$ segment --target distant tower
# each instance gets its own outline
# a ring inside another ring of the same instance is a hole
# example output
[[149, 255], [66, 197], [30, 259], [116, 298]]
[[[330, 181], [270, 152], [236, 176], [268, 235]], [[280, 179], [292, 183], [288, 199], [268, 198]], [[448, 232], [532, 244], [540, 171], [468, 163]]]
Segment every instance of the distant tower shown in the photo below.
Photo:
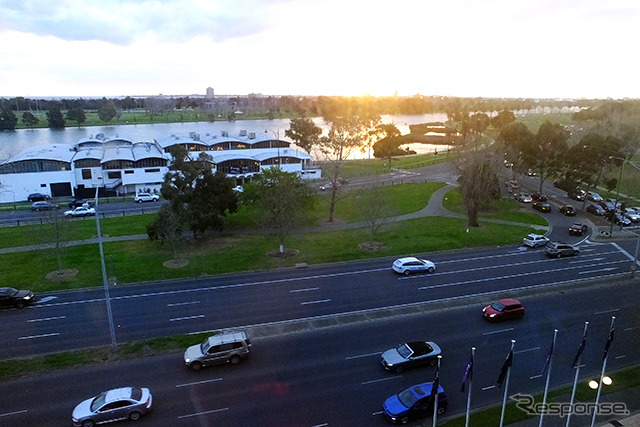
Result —
[[214, 90], [212, 87], [208, 87], [206, 90], [206, 94], [205, 99], [214, 99]]

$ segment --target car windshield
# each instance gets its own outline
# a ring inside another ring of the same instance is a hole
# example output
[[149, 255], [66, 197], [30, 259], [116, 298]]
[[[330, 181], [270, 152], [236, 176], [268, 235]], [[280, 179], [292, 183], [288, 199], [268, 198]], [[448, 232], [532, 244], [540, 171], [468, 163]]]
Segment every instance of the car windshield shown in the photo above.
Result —
[[398, 398], [401, 403], [407, 408], [411, 408], [416, 402], [419, 399], [412, 393], [411, 389], [407, 389], [398, 394]]
[[397, 352], [404, 358], [406, 359], [407, 358], [413, 353], [412, 351], [407, 344], [402, 344], [397, 348]]
[[209, 343], [209, 339], [207, 338], [200, 346], [200, 347], [202, 354], [206, 354], [209, 348], [210, 348]]
[[91, 403], [90, 408], [92, 412], [96, 412], [99, 408], [103, 406], [105, 402], [106, 392], [102, 393], [96, 397], [95, 397]]
[[495, 310], [501, 312], [504, 310], [505, 306], [499, 302], [495, 302], [491, 304], [491, 307]]

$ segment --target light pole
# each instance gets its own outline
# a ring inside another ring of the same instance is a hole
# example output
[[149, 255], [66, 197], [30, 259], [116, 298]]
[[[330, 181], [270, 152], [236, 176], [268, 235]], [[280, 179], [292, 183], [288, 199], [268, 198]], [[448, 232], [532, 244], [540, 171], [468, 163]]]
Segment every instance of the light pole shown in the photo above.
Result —
[[[112, 348], [113, 352], [117, 350], [117, 345], [112, 312], [110, 299], [108, 282], [105, 263], [103, 247], [103, 241], [101, 232], [98, 208], [98, 199], [99, 185], [96, 186], [95, 201], [95, 212], [98, 242], [101, 264], [103, 283], [107, 313]], [[97, 178], [102, 180], [102, 176]]]
[[614, 209], [612, 213], [611, 214], [611, 218], [609, 236], [612, 237], [612, 232], [614, 221], [616, 210], [619, 203], [620, 185], [622, 177], [625, 162], [627, 162], [627, 160], [623, 158], [610, 156], [612, 157], [609, 157], [613, 159], [613, 158], [623, 160], [620, 170], [619, 178], [617, 183], [616, 190], [616, 198], [614, 202]]

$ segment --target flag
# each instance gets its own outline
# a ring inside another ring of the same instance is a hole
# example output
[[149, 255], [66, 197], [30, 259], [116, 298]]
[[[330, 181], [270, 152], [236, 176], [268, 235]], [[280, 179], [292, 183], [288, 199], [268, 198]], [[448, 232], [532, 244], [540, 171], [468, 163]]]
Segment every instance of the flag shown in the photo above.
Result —
[[614, 337], [614, 322], [612, 319], [611, 327], [609, 333], [609, 334], [605, 347], [604, 351], [603, 360], [607, 358], [607, 356], [610, 346], [613, 341]]
[[541, 375], [545, 375], [544, 374], [547, 370], [551, 361], [552, 356], [554, 351], [554, 341], [553, 339], [549, 348], [546, 360], [542, 369]]
[[578, 350], [575, 356], [573, 361], [572, 366], [574, 369], [576, 367], [579, 359], [585, 347], [586, 343], [586, 326], [585, 329], [585, 333], [584, 333]]
[[509, 369], [512, 365], [513, 353], [513, 349], [511, 349], [506, 359], [501, 368], [501, 369], [497, 382], [498, 387], [501, 387], [505, 379], [507, 373]]
[[436, 369], [434, 380], [432, 386], [431, 394], [430, 396], [431, 402], [436, 402], [436, 398], [438, 393], [439, 383], [439, 365]]
[[473, 373], [473, 355], [472, 355], [467, 365], [464, 373], [462, 378], [461, 391], [463, 394], [465, 391], [465, 384], [472, 379]]

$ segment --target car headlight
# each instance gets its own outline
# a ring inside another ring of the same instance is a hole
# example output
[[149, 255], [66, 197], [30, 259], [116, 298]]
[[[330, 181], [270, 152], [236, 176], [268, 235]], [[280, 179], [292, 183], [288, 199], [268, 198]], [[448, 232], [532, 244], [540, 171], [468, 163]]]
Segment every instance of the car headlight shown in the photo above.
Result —
[[491, 314], [488, 316], [492, 318], [496, 316], [496, 314], [494, 313], [492, 314]]

